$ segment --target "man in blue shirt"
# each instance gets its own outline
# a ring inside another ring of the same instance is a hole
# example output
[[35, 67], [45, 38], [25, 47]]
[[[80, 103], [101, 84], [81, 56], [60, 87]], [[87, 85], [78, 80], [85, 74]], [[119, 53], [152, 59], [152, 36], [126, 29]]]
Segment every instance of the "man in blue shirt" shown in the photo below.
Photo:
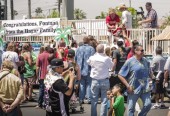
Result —
[[148, 61], [143, 57], [144, 51], [141, 45], [137, 45], [134, 52], [135, 52], [135, 54], [132, 58], [128, 59], [121, 69], [118, 76], [119, 78], [126, 87], [128, 91], [128, 116], [134, 116], [136, 101], [137, 103], [138, 98], [141, 98], [143, 103], [143, 107], [138, 115], [139, 116], [146, 116], [149, 111], [151, 107], [150, 89], [149, 85], [149, 81], [151, 76], [150, 65]]
[[89, 41], [88, 37], [84, 37], [83, 40], [84, 44], [77, 49], [75, 59], [76, 62], [79, 66], [81, 70], [81, 75], [80, 86], [79, 97], [80, 103], [83, 103], [83, 101], [85, 97], [85, 94], [88, 100], [88, 103], [90, 103], [91, 92], [90, 89], [91, 83], [91, 79], [90, 74], [91, 68], [88, 64], [87, 61], [91, 55], [92, 56], [95, 52], [95, 49], [91, 46], [89, 45]]

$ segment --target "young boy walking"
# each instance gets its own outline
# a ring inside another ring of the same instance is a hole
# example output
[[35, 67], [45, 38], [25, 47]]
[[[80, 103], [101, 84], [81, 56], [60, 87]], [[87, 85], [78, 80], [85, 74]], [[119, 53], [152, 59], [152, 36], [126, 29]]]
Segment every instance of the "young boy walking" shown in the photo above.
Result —
[[122, 91], [121, 87], [122, 89], [121, 85], [117, 84], [113, 87], [112, 92], [113, 97], [112, 100], [112, 105], [113, 111], [112, 116], [124, 116], [125, 109], [124, 102], [124, 97], [122, 95]]

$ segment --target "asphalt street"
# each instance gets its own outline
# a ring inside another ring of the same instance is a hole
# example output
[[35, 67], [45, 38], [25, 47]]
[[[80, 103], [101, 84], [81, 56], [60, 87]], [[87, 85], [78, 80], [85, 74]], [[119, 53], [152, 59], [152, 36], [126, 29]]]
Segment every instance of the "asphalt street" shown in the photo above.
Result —
[[[21, 108], [23, 115], [24, 116], [45, 116], [45, 110], [40, 109], [36, 109], [35, 106], [38, 104], [35, 102], [26, 102], [28, 103], [21, 104]], [[150, 111], [147, 116], [167, 116], [168, 112], [169, 111], [170, 111], [168, 108], [170, 107], [170, 100], [168, 99], [166, 99], [165, 102], [166, 102], [165, 105], [168, 106], [164, 109], [158, 109], [150, 110]], [[80, 107], [78, 106], [76, 110], [77, 110], [76, 113], [71, 113], [71, 116], [89, 116], [91, 115], [90, 111], [91, 113], [91, 105], [89, 104], [83, 104], [84, 110], [83, 114], [81, 111], [80, 113]], [[98, 114], [99, 116], [100, 112], [100, 106], [102, 105], [98, 104], [97, 108]], [[39, 94], [33, 96], [35, 97], [33, 98], [37, 99], [37, 95]], [[125, 112], [125, 116], [127, 115], [127, 112]], [[127, 105], [126, 103], [125, 105]], [[126, 107], [127, 109], [127, 106]]]
[[[22, 113], [23, 111], [23, 116], [45, 116], [45, 110], [39, 109], [35, 109], [35, 107], [31, 106], [33, 107], [21, 107]], [[148, 116], [167, 116], [168, 111], [170, 111], [168, 108], [166, 109], [160, 109], [150, 110], [150, 113], [149, 111]], [[84, 107], [85, 111], [82, 113], [81, 113], [78, 108], [77, 111], [77, 112], [73, 114], [71, 112], [71, 116], [89, 116], [92, 114], [90, 113], [91, 109], [90, 110], [91, 106], [87, 104], [85, 104]], [[98, 109], [97, 107], [98, 111], [98, 116], [99, 116], [100, 110], [100, 104], [98, 104]], [[126, 116], [126, 112], [125, 111], [125, 116]], [[167, 103], [166, 105], [168, 105]]]

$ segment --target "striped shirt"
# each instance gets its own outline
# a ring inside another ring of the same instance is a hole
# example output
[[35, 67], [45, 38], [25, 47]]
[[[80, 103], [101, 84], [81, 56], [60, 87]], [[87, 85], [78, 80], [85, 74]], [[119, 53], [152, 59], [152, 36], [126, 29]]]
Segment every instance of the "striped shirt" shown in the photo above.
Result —
[[149, 23], [145, 26], [148, 28], [157, 28], [158, 26], [157, 22], [158, 18], [157, 13], [154, 9], [152, 9], [147, 13], [146, 18], [147, 20], [148, 18], [152, 19], [151, 23]]

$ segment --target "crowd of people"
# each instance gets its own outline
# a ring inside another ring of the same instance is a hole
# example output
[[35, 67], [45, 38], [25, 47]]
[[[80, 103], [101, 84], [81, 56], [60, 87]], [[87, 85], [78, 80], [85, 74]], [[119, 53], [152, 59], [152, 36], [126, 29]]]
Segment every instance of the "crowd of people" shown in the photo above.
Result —
[[[123, 39], [121, 38], [117, 40], [117, 46], [109, 47], [104, 48], [104, 45], [98, 43], [93, 36], [87, 36], [83, 38], [83, 42], [78, 45], [74, 40], [71, 47], [66, 47], [63, 41], [59, 43], [58, 47], [47, 44], [41, 47], [38, 56], [35, 61], [30, 43], [23, 43], [21, 51], [17, 50], [20, 46], [13, 42], [8, 43], [7, 47], [2, 56], [2, 68], [0, 74], [1, 79], [0, 83], [0, 93], [1, 113], [7, 114], [9, 113], [21, 115], [19, 104], [29, 101], [35, 101], [32, 97], [33, 86], [38, 80], [39, 88], [39, 95], [37, 108], [42, 108], [47, 110], [47, 115], [52, 116], [56, 115], [61, 116], [69, 115], [69, 102], [75, 90], [75, 83], [78, 82], [78, 94], [75, 95], [79, 98], [80, 105], [86, 103], [91, 104], [91, 116], [97, 116], [97, 108], [98, 98], [101, 97], [101, 107], [100, 114], [101, 116], [112, 115], [120, 116], [124, 115], [125, 109], [127, 110], [129, 116], [133, 115], [135, 111], [135, 106], [139, 98], [142, 100], [142, 108], [139, 115], [143, 116], [147, 114], [151, 107], [151, 88], [149, 84], [150, 79], [154, 79], [156, 88], [155, 92], [156, 94], [156, 102], [153, 108], [165, 107], [164, 102], [164, 86], [168, 79], [169, 69], [169, 59], [166, 61], [162, 56], [162, 47], [157, 47], [155, 56], [151, 64], [144, 57], [144, 50], [137, 40], [129, 41], [127, 35], [120, 35]], [[128, 109], [125, 108], [124, 103], [124, 96], [125, 88], [127, 88], [127, 95]], [[130, 43], [129, 46], [125, 46], [125, 38]], [[161, 94], [161, 104], [158, 102]], [[160, 76], [156, 76], [161, 72]]]
[[[168, 78], [170, 71], [170, 57], [166, 60], [162, 55], [162, 48], [158, 46], [156, 49], [156, 55], [150, 64], [144, 56], [144, 49], [137, 40], [130, 40], [129, 36], [130, 32], [125, 29], [131, 28], [132, 22], [130, 13], [125, 5], [121, 4], [120, 9], [123, 13], [122, 18], [122, 23], [117, 33], [112, 31], [120, 21], [119, 16], [115, 14], [114, 9], [109, 9], [109, 14], [106, 18], [106, 22], [108, 29], [109, 39], [113, 34], [115, 38], [114, 42], [109, 41], [115, 45], [106, 47], [98, 42], [96, 38], [90, 35], [83, 38], [83, 42], [77, 43], [74, 39], [70, 41], [70, 46], [66, 46], [66, 44], [61, 38], [61, 41], [57, 43], [53, 40], [43, 45], [40, 49], [38, 56], [34, 54], [31, 44], [29, 43], [8, 42], [1, 56], [2, 62], [1, 61], [0, 84], [0, 116], [23, 116], [19, 106], [22, 103], [31, 101], [35, 101], [32, 96], [33, 92], [33, 85], [37, 83], [39, 84], [39, 95], [36, 108], [46, 109], [46, 116], [69, 116], [70, 102], [73, 98], [74, 95], [82, 106], [83, 103], [91, 104], [91, 116], [97, 116], [97, 107], [98, 99], [101, 98], [101, 105], [100, 116], [124, 116], [127, 109], [128, 116], [134, 116], [135, 110], [135, 106], [140, 105], [140, 111], [138, 111], [138, 116], [146, 116], [151, 108], [151, 91], [154, 90], [156, 96], [155, 100], [156, 102], [152, 109], [164, 107], [164, 91], [167, 84]], [[153, 28], [156, 24], [156, 20], [157, 16], [152, 8], [152, 3], [146, 3], [146, 7], [149, 8], [147, 18], [143, 21], [139, 22], [139, 24], [149, 22]], [[127, 96], [128, 109], [124, 106], [125, 101], [124, 96]], [[154, 86], [150, 86], [151, 79]], [[161, 99], [161, 104], [159, 104], [159, 99]]]

